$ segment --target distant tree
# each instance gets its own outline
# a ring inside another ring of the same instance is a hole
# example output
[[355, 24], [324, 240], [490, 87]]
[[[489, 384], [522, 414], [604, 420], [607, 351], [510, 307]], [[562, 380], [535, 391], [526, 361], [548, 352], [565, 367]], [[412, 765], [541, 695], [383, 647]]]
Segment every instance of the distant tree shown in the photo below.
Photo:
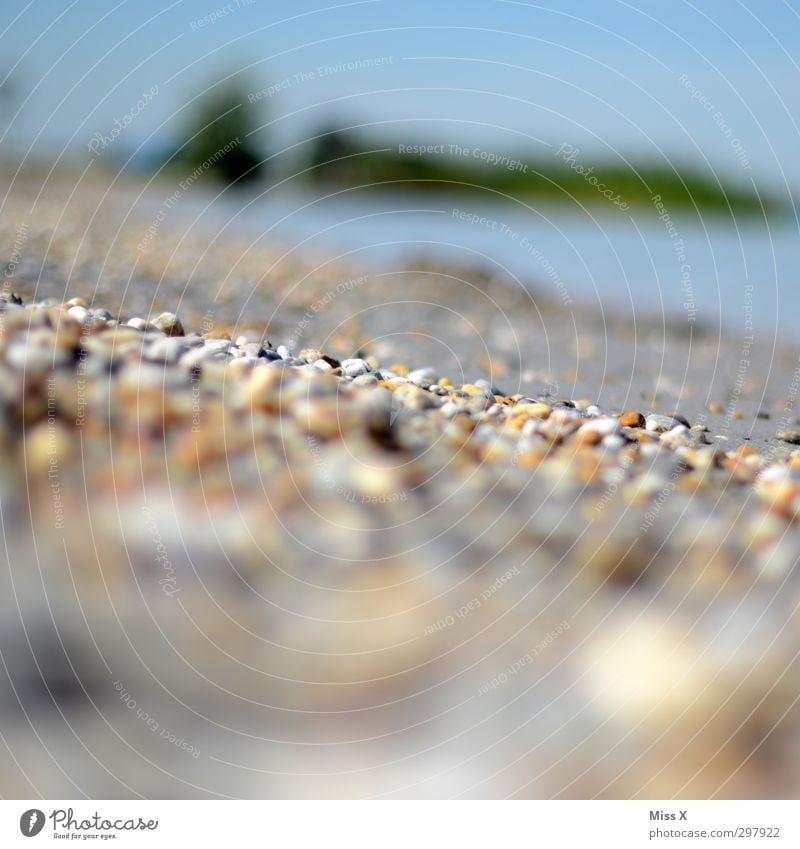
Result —
[[171, 161], [201, 168], [218, 179], [231, 184], [252, 180], [261, 175], [264, 170], [263, 158], [249, 133], [258, 127], [259, 118], [256, 108], [248, 99], [246, 88], [239, 83], [230, 83], [210, 91], [200, 99], [193, 113], [186, 131], [186, 141], [172, 154]]
[[347, 132], [329, 128], [320, 133], [311, 143], [311, 147], [308, 158], [309, 166], [313, 169], [311, 173], [311, 179], [316, 181], [335, 182], [348, 185], [356, 175], [356, 164], [351, 160], [351, 156], [360, 152], [361, 145], [357, 139]]

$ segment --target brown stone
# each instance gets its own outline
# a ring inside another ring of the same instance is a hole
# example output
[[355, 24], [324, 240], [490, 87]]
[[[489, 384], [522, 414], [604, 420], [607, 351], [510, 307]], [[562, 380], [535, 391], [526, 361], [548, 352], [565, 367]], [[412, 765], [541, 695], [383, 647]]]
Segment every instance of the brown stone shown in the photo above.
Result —
[[643, 428], [645, 425], [645, 418], [639, 411], [629, 411], [620, 416], [620, 424], [624, 427]]

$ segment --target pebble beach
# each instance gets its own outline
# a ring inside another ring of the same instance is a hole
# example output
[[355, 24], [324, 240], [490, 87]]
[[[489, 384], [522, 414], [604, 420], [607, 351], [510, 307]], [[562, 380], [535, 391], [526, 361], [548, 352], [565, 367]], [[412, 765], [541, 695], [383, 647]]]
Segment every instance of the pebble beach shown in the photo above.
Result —
[[0, 795], [16, 798], [354, 798], [793, 798], [800, 792], [798, 554], [800, 550], [800, 431], [794, 399], [800, 382], [795, 349], [755, 333], [744, 309], [741, 327], [721, 329], [678, 317], [599, 312], [531, 284], [522, 288], [472, 265], [443, 267], [418, 257], [384, 269], [166, 218], [155, 230], [140, 200], [165, 188], [27, 179], [6, 184], [0, 236], [8, 262], [0, 302], [0, 515], [5, 543], [1, 598]]

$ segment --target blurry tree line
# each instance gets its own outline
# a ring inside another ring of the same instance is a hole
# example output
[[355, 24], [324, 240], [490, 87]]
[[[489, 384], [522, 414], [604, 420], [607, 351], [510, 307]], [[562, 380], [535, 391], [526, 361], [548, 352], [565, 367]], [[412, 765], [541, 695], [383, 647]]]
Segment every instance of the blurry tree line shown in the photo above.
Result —
[[[325, 128], [310, 136], [283, 175], [276, 174], [281, 165], [272, 165], [257, 129], [264, 124], [260, 106], [250, 95], [248, 86], [234, 78], [199, 97], [180, 140], [167, 154], [168, 165], [207, 170], [208, 176], [233, 187], [293, 174], [292, 180], [320, 189], [362, 187], [371, 191], [460, 192], [485, 191], [533, 199], [603, 203], [610, 195], [625, 200], [616, 204], [623, 209], [635, 204], [652, 206], [655, 195], [668, 207], [764, 214], [783, 208], [776, 200], [747, 185], [730, 184], [704, 172], [687, 168], [676, 170], [671, 163], [642, 162], [633, 166], [617, 162], [597, 162], [591, 166], [591, 178], [564, 159], [526, 156], [520, 151], [514, 168], [438, 153], [410, 155], [391, 139], [373, 139], [335, 127]], [[598, 184], [604, 187], [605, 193], [598, 192]]]

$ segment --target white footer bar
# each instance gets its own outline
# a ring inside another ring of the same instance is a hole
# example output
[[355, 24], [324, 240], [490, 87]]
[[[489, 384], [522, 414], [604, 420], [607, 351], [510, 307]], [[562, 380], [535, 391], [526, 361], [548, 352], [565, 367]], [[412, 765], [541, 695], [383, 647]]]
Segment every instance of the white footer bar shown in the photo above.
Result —
[[316, 801], [0, 801], [0, 847], [72, 843], [162, 847], [197, 846], [336, 847], [379, 849], [426, 849], [430, 847], [529, 849], [536, 847], [614, 847], [618, 849], [652, 847], [773, 847], [777, 849], [800, 847], [800, 805], [796, 802], [754, 801], [703, 801], [681, 802], [599, 801], [442, 802], [420, 801], [340, 802]]

